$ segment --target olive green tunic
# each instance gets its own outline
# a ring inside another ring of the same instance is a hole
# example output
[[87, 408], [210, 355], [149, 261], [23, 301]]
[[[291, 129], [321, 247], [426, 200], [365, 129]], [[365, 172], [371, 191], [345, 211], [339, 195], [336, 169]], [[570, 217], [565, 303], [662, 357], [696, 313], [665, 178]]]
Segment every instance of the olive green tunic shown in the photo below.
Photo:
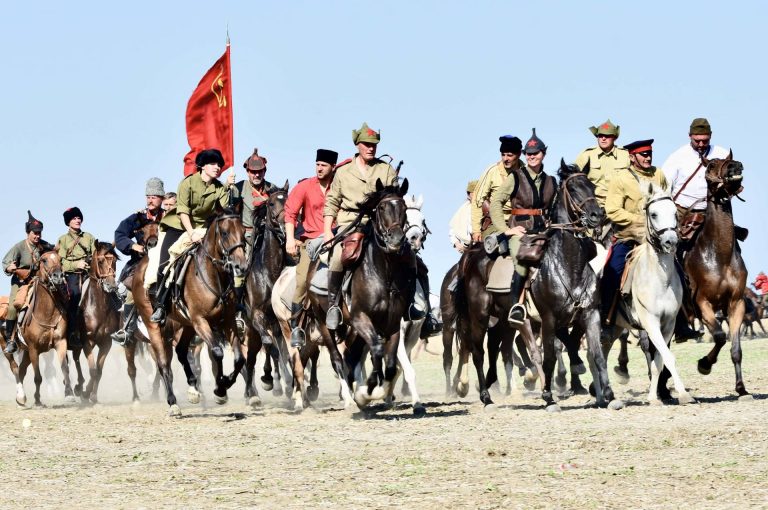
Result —
[[357, 153], [351, 160], [340, 166], [337, 170], [325, 200], [324, 217], [330, 216], [335, 218], [338, 225], [342, 228], [354, 221], [358, 214], [357, 209], [358, 204], [363, 201], [366, 195], [376, 190], [376, 182], [379, 178], [384, 186], [394, 185], [397, 176], [393, 167], [387, 163], [378, 159], [372, 160], [363, 171], [358, 165]]
[[[472, 230], [473, 234], [482, 232], [482, 205], [485, 200], [490, 201], [492, 195], [504, 182], [513, 170], [507, 170], [500, 161], [488, 167], [483, 173], [478, 181], [475, 190], [475, 197], [471, 207], [471, 216]], [[518, 167], [522, 168], [523, 164], [518, 161]]]
[[[42, 247], [48, 243], [41, 240], [39, 244], [35, 245], [25, 239], [19, 242], [12, 247], [5, 256], [2, 261], [3, 269], [7, 275], [11, 275], [11, 289], [9, 297], [9, 304], [6, 319], [10, 321], [16, 320], [18, 313], [13, 304], [20, 286], [29, 282], [29, 281], [36, 271], [39, 259], [42, 253]], [[23, 282], [15, 272], [8, 272], [7, 268], [14, 262], [17, 268], [30, 270], [29, 277]]]
[[595, 195], [599, 204], [604, 207], [611, 178], [619, 171], [628, 169], [630, 166], [629, 154], [627, 150], [614, 146], [610, 151], [605, 152], [599, 147], [592, 147], [585, 150], [579, 154], [576, 160], [576, 165], [583, 170], [588, 162], [590, 167], [588, 176], [595, 186]]
[[652, 182], [664, 189], [668, 190], [668, 184], [662, 170], [652, 167], [644, 171], [633, 166], [629, 169], [618, 172], [612, 179], [609, 186], [605, 206], [607, 218], [614, 224], [614, 234], [618, 239], [627, 240], [633, 240], [639, 243], [644, 240], [646, 228], [645, 207], [646, 198], [641, 185], [647, 190], [647, 184]]
[[57, 250], [62, 262], [62, 270], [67, 273], [85, 272], [76, 267], [76, 263], [89, 257], [96, 252], [96, 239], [91, 234], [81, 231], [76, 233], [71, 230], [59, 238], [57, 244]]
[[179, 217], [180, 212], [189, 216], [193, 229], [203, 227], [213, 213], [217, 202], [223, 207], [227, 207], [229, 199], [228, 188], [215, 178], [207, 184], [202, 179], [200, 172], [196, 172], [182, 180], [179, 185], [177, 193], [177, 203], [175, 208], [166, 212], [161, 222], [161, 229], [166, 231], [169, 227], [178, 230], [184, 230]]

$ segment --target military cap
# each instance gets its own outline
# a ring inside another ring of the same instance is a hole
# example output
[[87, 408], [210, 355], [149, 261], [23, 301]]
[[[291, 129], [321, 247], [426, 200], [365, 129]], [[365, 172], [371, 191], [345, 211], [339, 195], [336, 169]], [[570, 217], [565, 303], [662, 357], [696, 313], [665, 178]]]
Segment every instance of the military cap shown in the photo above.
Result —
[[68, 226], [71, 220], [76, 217], [81, 217], [79, 218], [84, 219], [81, 210], [77, 207], [71, 207], [64, 211], [63, 216], [65, 225]]
[[43, 229], [43, 223], [38, 220], [32, 216], [31, 212], [28, 209], [28, 220], [25, 224], [25, 229], [26, 233], [33, 232], [40, 233]]
[[520, 154], [522, 147], [522, 141], [518, 137], [510, 135], [504, 135], [498, 138], [501, 143], [500, 148], [500, 153], [509, 153]]
[[711, 135], [712, 133], [710, 124], [706, 118], [695, 118], [691, 123], [689, 131], [689, 135]]
[[265, 170], [267, 166], [267, 160], [265, 157], [258, 155], [258, 148], [254, 148], [253, 154], [244, 162], [243, 166], [246, 170], [253, 171]]
[[635, 154], [647, 151], [652, 151], [652, 145], [655, 139], [648, 139], [646, 140], [641, 140], [635, 141], [624, 146], [624, 150], [625, 149], [631, 154]]
[[617, 138], [619, 137], [620, 130], [620, 126], [614, 125], [608, 118], [605, 122], [598, 126], [593, 126], [589, 128], [594, 136], [602, 135], [606, 135], [613, 136]]
[[165, 196], [164, 184], [162, 180], [156, 177], [152, 177], [147, 181], [145, 189], [145, 195], [150, 196]]
[[524, 150], [525, 154], [533, 154], [539, 152], [546, 152], [547, 148], [543, 141], [537, 137], [536, 133], [535, 128], [533, 128], [531, 138], [526, 142]]
[[338, 153], [334, 151], [325, 149], [318, 149], [316, 159], [317, 162], [324, 162], [330, 164], [331, 166], [335, 166], [338, 160]]
[[218, 163], [221, 168], [223, 169], [225, 165], [224, 159], [221, 153], [218, 149], [208, 149], [201, 151], [196, 155], [195, 162], [196, 167], [201, 168], [208, 164]]
[[377, 132], [372, 129], [368, 127], [367, 123], [364, 122], [359, 130], [353, 130], [352, 133], [353, 142], [356, 146], [359, 143], [364, 142], [376, 144], [380, 143], [380, 132]]
[[475, 191], [478, 181], [476, 180], [471, 180], [473, 181], [469, 181], [467, 185], [466, 190], [467, 193], [471, 193]]

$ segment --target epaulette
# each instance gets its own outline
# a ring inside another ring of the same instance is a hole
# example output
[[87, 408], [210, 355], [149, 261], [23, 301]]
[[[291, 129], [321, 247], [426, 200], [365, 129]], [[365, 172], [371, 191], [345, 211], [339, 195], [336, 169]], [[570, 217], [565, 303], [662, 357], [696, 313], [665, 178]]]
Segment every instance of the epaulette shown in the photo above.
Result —
[[335, 170], [343, 166], [352, 162], [353, 160], [353, 158], [349, 158], [337, 164], [334, 169]]
[[298, 184], [308, 179], [309, 178], [303, 178], [298, 181], [297, 180], [297, 184]]

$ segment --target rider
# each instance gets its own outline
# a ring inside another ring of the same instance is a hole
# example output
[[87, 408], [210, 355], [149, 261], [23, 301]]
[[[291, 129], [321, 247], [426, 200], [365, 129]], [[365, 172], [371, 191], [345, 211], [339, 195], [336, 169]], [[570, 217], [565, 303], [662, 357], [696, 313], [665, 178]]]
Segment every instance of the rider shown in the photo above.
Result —
[[[285, 204], [286, 253], [293, 256], [299, 255], [299, 261], [296, 267], [296, 285], [291, 308], [291, 345], [296, 348], [305, 344], [305, 334], [298, 326], [299, 317], [303, 309], [307, 294], [307, 277], [310, 261], [306, 246], [306, 241], [323, 237], [323, 211], [326, 197], [333, 179], [333, 171], [338, 159], [338, 152], [318, 148], [316, 156], [315, 176], [300, 180], [289, 194]], [[303, 229], [297, 242], [295, 232], [300, 216]]]
[[606, 215], [613, 224], [615, 239], [600, 282], [601, 288], [601, 315], [605, 324], [610, 327], [614, 324], [620, 283], [625, 268], [627, 255], [637, 245], [643, 241], [646, 233], [645, 198], [644, 191], [651, 182], [665, 190], [669, 187], [663, 172], [652, 165], [652, 147], [653, 139], [635, 141], [623, 147], [628, 151], [631, 164], [628, 169], [617, 171], [610, 180], [605, 205]]
[[[324, 210], [324, 237], [329, 241], [334, 237], [332, 224], [337, 223], [340, 232], [358, 217], [357, 205], [362, 202], [367, 194], [375, 191], [377, 179], [385, 186], [395, 185], [397, 178], [397, 173], [391, 165], [375, 157], [377, 145], [380, 141], [380, 133], [369, 128], [364, 122], [361, 128], [352, 132], [353, 143], [357, 146], [358, 153], [353, 157], [339, 164], [326, 199]], [[342, 315], [339, 302], [342, 281], [344, 276], [344, 268], [341, 262], [341, 247], [337, 246], [333, 250], [329, 260], [328, 289], [329, 308], [326, 317], [326, 325], [328, 329], [335, 330], [342, 320]], [[425, 310], [419, 310], [418, 306], [412, 302], [406, 314], [409, 321], [424, 317]], [[429, 290], [426, 272], [422, 270], [417, 275], [428, 301]], [[418, 259], [414, 256], [413, 261], [415, 267]], [[362, 224], [367, 223], [368, 218], [363, 218]]]
[[588, 128], [596, 138], [598, 145], [584, 150], [576, 157], [576, 165], [583, 171], [589, 162], [588, 178], [595, 184], [595, 196], [600, 206], [604, 208], [608, 187], [611, 179], [616, 173], [630, 168], [630, 159], [627, 150], [616, 146], [615, 142], [620, 133], [620, 126], [614, 125], [609, 119], [598, 126]]
[[37, 269], [37, 265], [42, 253], [53, 248], [50, 244], [40, 239], [43, 229], [43, 223], [33, 217], [28, 210], [28, 220], [25, 224], [26, 238], [13, 246], [4, 257], [2, 263], [5, 273], [11, 277], [11, 287], [5, 327], [6, 346], [4, 352], [10, 354], [17, 350], [14, 328], [17, 322], [18, 312], [13, 304], [21, 286], [29, 284]]
[[466, 193], [466, 199], [454, 214], [449, 223], [449, 238], [453, 246], [459, 253], [463, 253], [472, 243], [471, 203], [474, 199], [477, 181], [473, 180], [467, 184]]
[[755, 289], [757, 293], [760, 304], [764, 304], [765, 296], [768, 295], [768, 277], [764, 272], [760, 271], [752, 285]]
[[489, 201], [494, 191], [499, 188], [512, 171], [516, 169], [521, 169], [523, 165], [520, 160], [520, 156], [522, 149], [522, 142], [518, 137], [507, 135], [499, 137], [500, 145], [501, 160], [491, 165], [483, 172], [476, 185], [474, 199], [471, 203], [472, 242], [481, 242], [490, 226], [490, 218], [484, 215], [483, 208], [483, 203]]
[[241, 213], [242, 222], [246, 232], [246, 258], [250, 258], [250, 254], [255, 237], [254, 228], [258, 229], [261, 225], [254, 225], [254, 210], [256, 210], [257, 221], [263, 220], [265, 215], [261, 214], [264, 206], [269, 196], [269, 191], [274, 185], [264, 178], [267, 171], [267, 159], [257, 153], [259, 149], [255, 148], [253, 154], [244, 162], [243, 166], [246, 170], [247, 178], [236, 183], [231, 189], [232, 206], [242, 204]]
[[175, 208], [177, 199], [177, 194], [174, 192], [167, 192], [164, 196], [161, 206], [164, 211], [167, 211], [173, 208]]
[[67, 341], [70, 348], [82, 347], [82, 340], [79, 336], [78, 313], [83, 279], [88, 269], [88, 260], [96, 251], [96, 240], [92, 235], [81, 230], [81, 225], [83, 221], [83, 215], [78, 207], [72, 207], [63, 212], [64, 223], [68, 226], [68, 232], [60, 237], [57, 242], [57, 249], [62, 262], [62, 267], [66, 280], [69, 296], [67, 308]]
[[[147, 290], [160, 279], [156, 302], [156, 308], [151, 318], [151, 322], [162, 323], [166, 317], [165, 308], [171, 285], [165, 281], [169, 271], [164, 271], [171, 262], [169, 250], [173, 245], [177, 247], [201, 242], [205, 234], [205, 222], [213, 215], [217, 203], [222, 207], [227, 207], [229, 200], [228, 189], [233, 185], [235, 177], [234, 171], [228, 175], [226, 185], [217, 180], [226, 162], [218, 149], [207, 149], [198, 153], [195, 160], [197, 171], [183, 179], [178, 187], [176, 208], [166, 212], [160, 224], [160, 232], [157, 246], [149, 252], [150, 259], [145, 277], [144, 285]], [[236, 288], [242, 285], [242, 281], [235, 281]]]
[[[132, 273], [145, 254], [144, 238], [140, 228], [145, 224], [151, 222], [161, 222], [164, 212], [161, 206], [165, 198], [164, 184], [161, 179], [154, 177], [148, 180], [145, 187], [146, 207], [130, 215], [121, 222], [115, 231], [115, 245], [118, 250], [131, 258], [122, 269], [119, 279], [122, 283]], [[122, 315], [123, 327], [111, 335], [113, 340], [122, 346], [132, 338], [137, 326], [137, 315], [134, 311], [133, 295], [130, 289], [127, 289]]]
[[[515, 260], [520, 247], [520, 242], [524, 234], [540, 232], [545, 229], [545, 221], [556, 192], [556, 183], [554, 177], [547, 175], [544, 171], [543, 161], [548, 147], [537, 136], [534, 128], [531, 138], [526, 142], [524, 150], [528, 164], [521, 168], [514, 168], [500, 187], [492, 194], [490, 204], [490, 215], [493, 226], [487, 230], [486, 236], [501, 231], [508, 237], [509, 255]], [[525, 306], [519, 303], [528, 273], [528, 267], [516, 262], [510, 293], [513, 303], [509, 313], [508, 320], [512, 326], [521, 326], [526, 317]]]

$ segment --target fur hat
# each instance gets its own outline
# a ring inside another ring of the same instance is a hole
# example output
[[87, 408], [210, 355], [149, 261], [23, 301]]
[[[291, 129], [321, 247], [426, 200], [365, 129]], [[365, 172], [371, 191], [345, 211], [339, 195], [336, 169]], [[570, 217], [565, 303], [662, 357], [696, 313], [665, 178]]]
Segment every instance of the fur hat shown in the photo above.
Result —
[[26, 233], [34, 232], [41, 233], [43, 229], [43, 223], [38, 220], [32, 216], [30, 211], [28, 209], [28, 220], [25, 224], [25, 229]]
[[81, 210], [77, 207], [72, 207], [66, 210], [65, 210], [63, 214], [65, 226], [69, 226], [71, 220], [76, 217], [81, 217], [79, 218], [84, 219]]
[[330, 164], [331, 166], [335, 166], [338, 160], [338, 153], [334, 151], [325, 149], [317, 149], [316, 162], [324, 162]]
[[224, 169], [225, 163], [224, 159], [221, 152], [217, 149], [206, 149], [198, 153], [195, 159], [195, 163], [196, 167], [201, 168], [207, 164], [218, 163], [221, 169]]
[[515, 136], [505, 135], [498, 138], [501, 143], [500, 148], [500, 153], [509, 153], [520, 154], [522, 149], [522, 143], [521, 139]]
[[164, 184], [162, 180], [156, 177], [152, 177], [147, 181], [145, 191], [145, 195], [150, 196], [165, 196]]

